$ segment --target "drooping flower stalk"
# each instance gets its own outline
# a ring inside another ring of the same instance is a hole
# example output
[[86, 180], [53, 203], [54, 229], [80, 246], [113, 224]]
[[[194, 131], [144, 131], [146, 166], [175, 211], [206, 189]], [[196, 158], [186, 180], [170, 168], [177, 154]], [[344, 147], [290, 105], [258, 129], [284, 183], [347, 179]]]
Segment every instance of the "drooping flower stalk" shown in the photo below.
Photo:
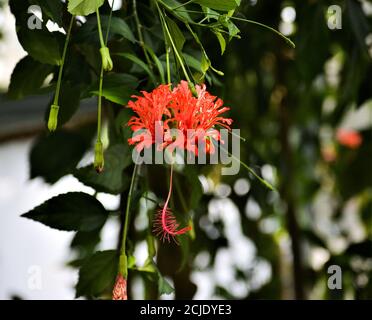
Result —
[[96, 10], [98, 31], [101, 46], [100, 51], [102, 59], [101, 67], [99, 77], [99, 90], [97, 112], [97, 139], [95, 145], [94, 167], [98, 173], [102, 173], [104, 166], [104, 158], [103, 145], [101, 135], [102, 108], [102, 101], [103, 79], [104, 71], [108, 71], [112, 70], [113, 66], [109, 51], [107, 47], [109, 32], [111, 24], [112, 14], [114, 4], [114, 0], [111, 7], [111, 9], [105, 39], [103, 39], [103, 35], [100, 17], [99, 9]]
[[158, 210], [154, 222], [153, 229], [155, 234], [160, 237], [161, 240], [170, 242], [172, 239], [176, 241], [175, 236], [183, 234], [191, 230], [190, 226], [185, 227], [181, 229], [178, 229], [179, 225], [173, 213], [169, 207], [168, 207], [172, 192], [173, 178], [173, 165], [171, 165], [170, 177], [169, 186], [169, 190], [167, 198], [165, 203], [162, 209]]

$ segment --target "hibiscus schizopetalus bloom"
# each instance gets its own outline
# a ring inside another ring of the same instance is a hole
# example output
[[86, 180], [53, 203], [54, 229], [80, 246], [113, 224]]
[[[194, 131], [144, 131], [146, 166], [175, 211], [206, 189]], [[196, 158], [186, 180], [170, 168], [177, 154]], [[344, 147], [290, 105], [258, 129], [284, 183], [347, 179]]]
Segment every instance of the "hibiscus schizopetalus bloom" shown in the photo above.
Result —
[[[173, 90], [167, 85], [161, 85], [149, 93], [142, 91], [143, 96], [133, 96], [137, 101], [129, 101], [128, 106], [137, 114], [129, 120], [128, 124], [134, 133], [132, 138], [128, 140], [130, 145], [134, 145], [138, 153], [145, 148], [150, 148], [153, 144], [158, 143], [156, 133], [160, 130], [162, 141], [159, 147], [163, 148], [168, 145], [192, 152], [197, 156], [200, 152], [199, 147], [202, 146], [204, 153], [215, 153], [214, 141], [224, 143], [216, 126], [222, 127], [230, 130], [232, 119], [221, 116], [230, 108], [223, 106], [222, 100], [208, 92], [205, 85], [196, 86], [197, 97], [194, 96], [186, 81], [182, 81]], [[172, 191], [173, 168], [171, 166], [170, 187], [167, 199], [162, 209], [158, 211], [154, 220], [154, 232], [163, 240], [169, 241], [178, 235], [183, 234], [190, 230], [190, 226], [180, 229], [175, 217], [168, 206]], [[173, 134], [173, 130], [177, 131], [176, 138]], [[162, 123], [164, 124], [161, 128], [157, 127]], [[179, 134], [182, 139], [178, 139]]]
[[198, 96], [194, 97], [186, 81], [182, 81], [179, 85], [172, 90], [169, 85], [161, 85], [149, 93], [142, 90], [143, 97], [139, 96], [132, 96], [138, 100], [128, 102], [128, 108], [130, 108], [137, 114], [130, 119], [127, 125], [131, 128], [134, 133], [139, 132], [138, 134], [128, 140], [129, 144], [135, 145], [138, 152], [144, 148], [148, 148], [155, 143], [155, 128], [160, 122], [164, 122], [164, 132], [162, 131], [164, 145], [168, 144], [174, 140], [169, 133], [169, 129], [177, 129], [179, 133], [183, 135], [182, 143], [175, 146], [198, 154], [198, 143], [200, 139], [204, 142], [206, 154], [215, 152], [212, 140], [224, 142], [221, 140], [219, 131], [215, 129], [215, 126], [219, 126], [229, 129], [232, 123], [232, 119], [220, 116], [230, 108], [223, 106], [223, 101], [215, 96], [211, 95], [206, 89], [206, 85], [196, 86]]

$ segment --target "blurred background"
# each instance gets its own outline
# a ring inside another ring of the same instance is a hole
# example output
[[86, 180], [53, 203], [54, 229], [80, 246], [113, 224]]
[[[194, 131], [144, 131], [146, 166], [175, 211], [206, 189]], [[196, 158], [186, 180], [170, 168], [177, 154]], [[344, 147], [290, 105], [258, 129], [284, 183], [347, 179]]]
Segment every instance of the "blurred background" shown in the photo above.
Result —
[[[216, 67], [226, 74], [211, 91], [220, 95], [231, 109], [230, 115], [246, 140], [241, 146], [241, 159], [257, 170], [278, 189], [278, 193], [265, 189], [242, 169], [238, 175], [221, 177], [217, 172], [200, 173], [200, 202], [194, 210], [196, 239], [190, 245], [188, 266], [178, 273], [168, 258], [178, 249], [165, 247], [159, 254], [159, 267], [176, 289], [175, 293], [161, 298], [228, 299], [372, 299], [372, 28], [372, 2], [368, 0], [327, 1], [313, 0], [284, 1], [280, 0], [242, 0], [238, 15], [264, 23], [279, 30], [295, 42], [297, 49], [292, 49], [276, 35], [251, 24], [237, 23], [241, 31], [241, 39], [232, 41], [222, 57], [216, 48], [216, 43], [209, 37], [202, 38], [207, 51]], [[19, 216], [55, 195], [74, 190], [94, 194], [94, 189], [85, 186], [70, 174], [50, 185], [40, 177], [30, 179], [30, 151], [38, 135], [45, 131], [44, 116], [50, 93], [12, 100], [6, 94], [14, 66], [26, 54], [18, 42], [14, 19], [5, 0], [0, 3], [0, 299], [73, 299], [78, 272], [65, 264], [75, 257], [69, 248], [74, 234], [53, 230]], [[113, 218], [103, 228], [98, 249], [115, 249], [119, 227]], [[86, 99], [68, 125], [74, 127], [95, 116], [95, 101]], [[328, 267], [338, 265], [342, 271], [342, 289], [330, 290]], [[133, 298], [144, 298], [145, 282], [134, 275], [130, 288]], [[98, 198], [108, 210], [116, 210], [120, 197], [99, 192]], [[133, 244], [138, 265], [146, 259], [146, 241], [139, 239]], [[130, 232], [144, 230], [146, 215], [140, 212]], [[93, 155], [89, 151], [80, 162], [87, 164]], [[120, 9], [123, 3], [117, 0], [115, 9]]]

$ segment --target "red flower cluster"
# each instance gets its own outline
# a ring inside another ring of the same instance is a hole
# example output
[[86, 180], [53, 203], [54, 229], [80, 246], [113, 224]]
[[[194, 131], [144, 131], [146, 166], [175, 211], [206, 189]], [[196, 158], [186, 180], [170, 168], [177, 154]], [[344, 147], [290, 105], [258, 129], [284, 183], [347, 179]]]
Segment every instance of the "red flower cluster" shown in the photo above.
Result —
[[[222, 117], [221, 115], [230, 109], [223, 106], [223, 101], [207, 92], [205, 86], [196, 86], [197, 98], [193, 95], [186, 80], [182, 82], [172, 90], [169, 85], [161, 85], [149, 93], [142, 91], [143, 96], [133, 96], [137, 101], [130, 101], [128, 105], [136, 114], [129, 120], [128, 125], [135, 134], [128, 142], [135, 147], [138, 152], [155, 144], [161, 149], [172, 144], [172, 148], [179, 148], [198, 155], [200, 146], [206, 154], [215, 152], [213, 141], [219, 141], [223, 143], [219, 132], [214, 127], [218, 125], [230, 130], [232, 119]], [[177, 236], [185, 233], [190, 230], [190, 226], [179, 229], [179, 225], [168, 206], [172, 191], [173, 167], [171, 167], [170, 184], [168, 196], [164, 205], [155, 216], [153, 231], [163, 240], [169, 241]], [[176, 137], [174, 134], [176, 128]]]
[[179, 85], [172, 90], [169, 85], [161, 85], [150, 93], [143, 91], [143, 97], [133, 96], [138, 100], [129, 102], [128, 107], [132, 109], [137, 115], [132, 117], [128, 123], [134, 133], [142, 129], [143, 130], [128, 141], [130, 145], [136, 145], [137, 152], [149, 147], [155, 143], [155, 128], [161, 121], [165, 124], [162, 133], [163, 142], [161, 147], [165, 147], [176, 140], [171, 135], [169, 129], [177, 129], [183, 137], [177, 145], [175, 146], [198, 154], [198, 143], [200, 140], [205, 147], [205, 153], [214, 153], [214, 146], [212, 140], [219, 141], [221, 140], [219, 132], [213, 128], [217, 125], [229, 129], [232, 123], [232, 119], [222, 117], [221, 115], [230, 109], [223, 106], [223, 101], [207, 92], [205, 85], [200, 86], [196, 85], [197, 97], [194, 97], [186, 81], [182, 81]]

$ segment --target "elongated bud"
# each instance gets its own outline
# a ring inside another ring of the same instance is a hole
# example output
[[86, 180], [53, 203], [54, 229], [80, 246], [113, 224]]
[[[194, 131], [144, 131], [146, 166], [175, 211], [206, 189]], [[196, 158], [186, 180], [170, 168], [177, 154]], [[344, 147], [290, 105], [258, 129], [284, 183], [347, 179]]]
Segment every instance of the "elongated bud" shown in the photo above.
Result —
[[100, 50], [102, 61], [103, 69], [106, 71], [111, 71], [113, 68], [113, 63], [110, 54], [109, 48], [107, 47], [101, 47]]
[[101, 173], [103, 171], [104, 165], [104, 161], [103, 146], [101, 141], [99, 140], [97, 140], [95, 146], [95, 154], [94, 163], [94, 167], [98, 173]]
[[125, 278], [127, 278], [128, 266], [127, 256], [125, 254], [121, 254], [119, 258], [119, 273]]
[[112, 296], [112, 300], [127, 300], [127, 282], [123, 275], [119, 274], [116, 279], [116, 281], [113, 290]]
[[58, 118], [59, 106], [53, 104], [50, 109], [49, 117], [48, 122], [48, 128], [50, 132], [54, 132], [56, 130], [58, 123]]

